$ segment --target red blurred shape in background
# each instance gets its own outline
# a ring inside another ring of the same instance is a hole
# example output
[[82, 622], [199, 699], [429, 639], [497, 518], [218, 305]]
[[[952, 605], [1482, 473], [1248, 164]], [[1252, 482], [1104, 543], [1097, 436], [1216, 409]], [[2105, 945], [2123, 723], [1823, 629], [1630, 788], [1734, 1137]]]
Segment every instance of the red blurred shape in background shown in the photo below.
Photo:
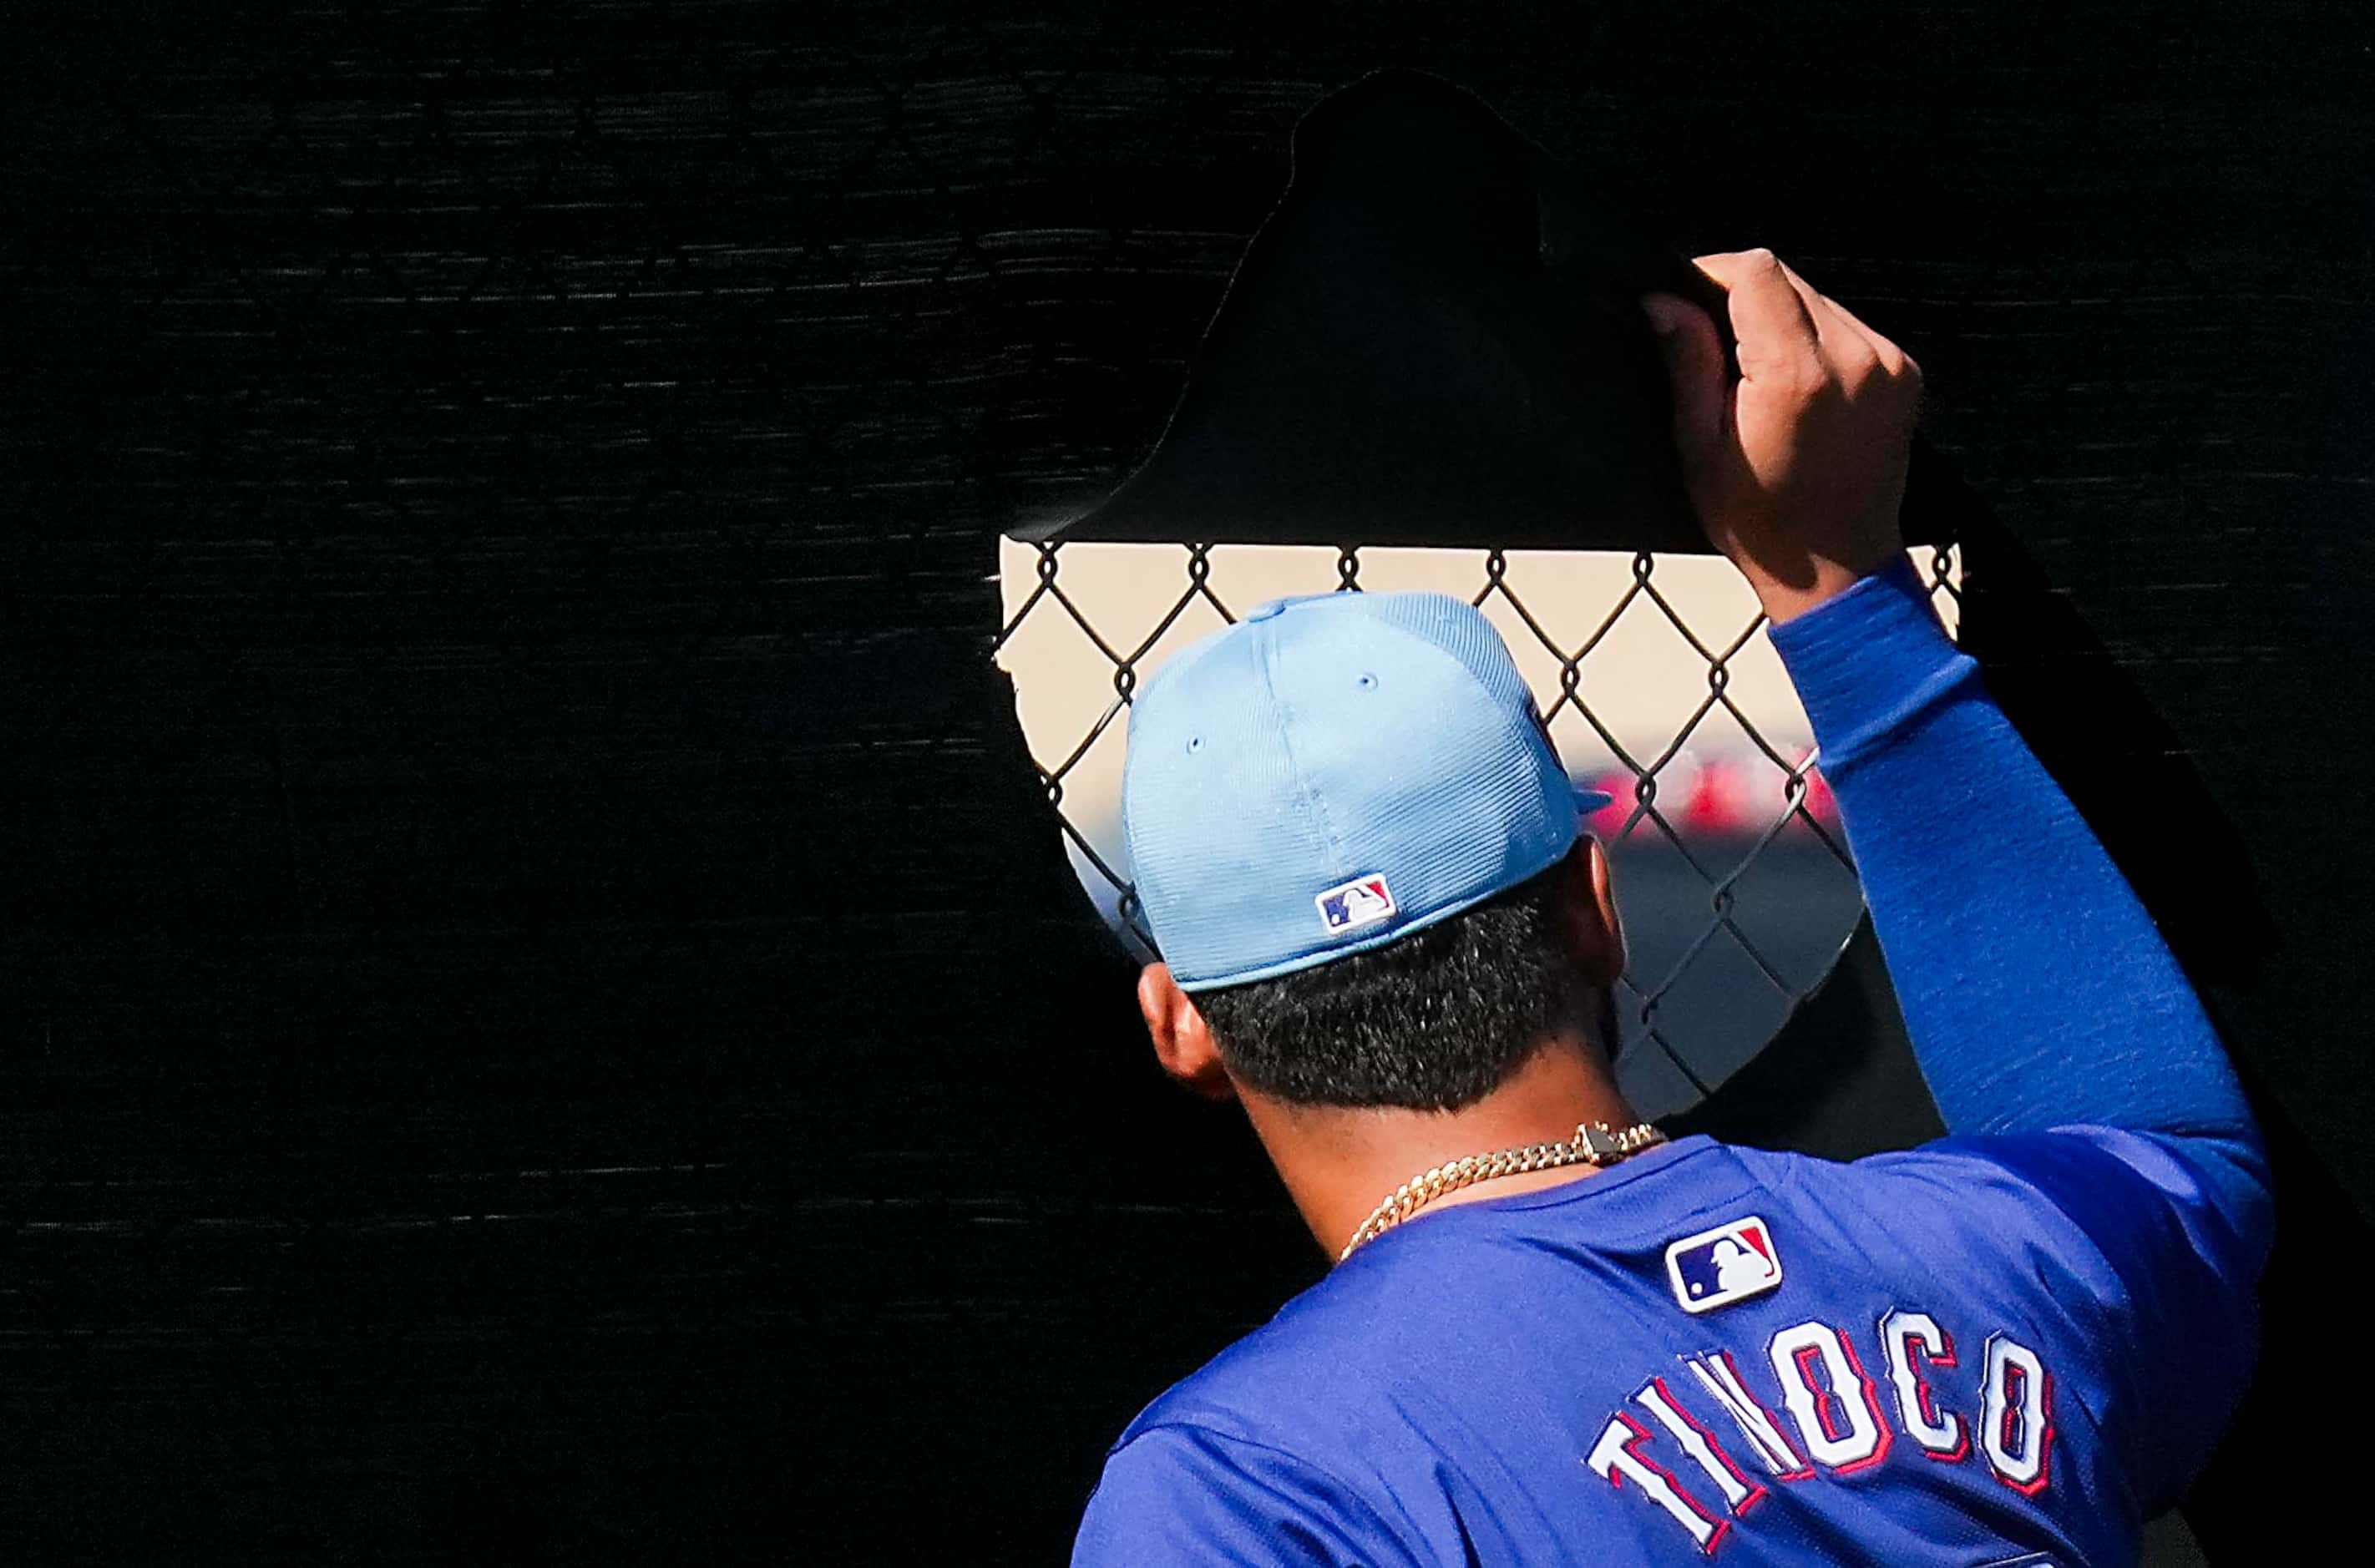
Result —
[[[1660, 812], [1677, 832], [1691, 837], [1742, 837], [1760, 834], [1788, 812], [1784, 832], [1807, 832], [1805, 821], [1790, 810], [1787, 776], [1762, 756], [1695, 762], [1683, 758], [1660, 773]], [[1588, 831], [1604, 841], [1616, 838], [1637, 808], [1637, 776], [1626, 770], [1612, 770], [1589, 778], [1589, 785], [1612, 795], [1612, 803], [1587, 817]], [[1826, 829], [1838, 825], [1833, 795], [1817, 769], [1801, 760], [1808, 780], [1803, 810]]]

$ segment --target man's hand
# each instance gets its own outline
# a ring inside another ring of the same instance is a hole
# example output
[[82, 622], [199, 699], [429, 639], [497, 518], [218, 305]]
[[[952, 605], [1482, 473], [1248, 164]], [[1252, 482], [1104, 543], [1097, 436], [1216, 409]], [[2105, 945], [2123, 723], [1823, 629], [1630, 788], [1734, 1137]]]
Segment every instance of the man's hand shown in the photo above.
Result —
[[1813, 288], [1765, 249], [1697, 256], [1696, 265], [1727, 290], [1741, 377], [1732, 382], [1715, 325], [1699, 308], [1670, 293], [1645, 294], [1640, 303], [1659, 335], [1673, 389], [1675, 438], [1690, 501], [1709, 540], [1743, 571], [1772, 621], [1786, 621], [1885, 566], [1903, 546], [1898, 516], [1921, 384], [1920, 367], [1902, 350]]

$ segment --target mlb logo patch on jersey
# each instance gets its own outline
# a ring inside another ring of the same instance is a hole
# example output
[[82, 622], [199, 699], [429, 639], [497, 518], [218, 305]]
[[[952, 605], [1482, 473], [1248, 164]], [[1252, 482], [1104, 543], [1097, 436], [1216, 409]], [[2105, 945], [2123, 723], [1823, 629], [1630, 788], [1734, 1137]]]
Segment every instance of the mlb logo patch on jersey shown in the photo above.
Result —
[[1398, 908], [1382, 874], [1368, 874], [1329, 889], [1317, 896], [1316, 902], [1327, 929], [1332, 935], [1373, 925], [1393, 916]]
[[1769, 1291], [1781, 1282], [1783, 1269], [1768, 1227], [1759, 1217], [1749, 1216], [1672, 1243], [1665, 1252], [1666, 1266], [1676, 1300], [1685, 1312], [1697, 1315]]

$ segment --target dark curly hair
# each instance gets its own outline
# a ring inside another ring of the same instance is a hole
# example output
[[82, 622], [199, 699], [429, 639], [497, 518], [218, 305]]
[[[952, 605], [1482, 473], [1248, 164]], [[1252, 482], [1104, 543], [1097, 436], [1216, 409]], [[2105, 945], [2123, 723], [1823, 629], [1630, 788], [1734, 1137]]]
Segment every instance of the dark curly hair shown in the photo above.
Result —
[[1278, 977], [1195, 993], [1194, 999], [1231, 1071], [1261, 1091], [1290, 1102], [1316, 1105], [1456, 1110], [1477, 1101], [1510, 1076], [1552, 1032], [1578, 1021], [1603, 1050], [1613, 1049], [1613, 1015], [1605, 992], [1599, 992], [1601, 1017], [1587, 1019], [1581, 1012], [1596, 991], [1577, 971], [1559, 930], [1560, 865], [1555, 866], [1483, 902], [1391, 944]]

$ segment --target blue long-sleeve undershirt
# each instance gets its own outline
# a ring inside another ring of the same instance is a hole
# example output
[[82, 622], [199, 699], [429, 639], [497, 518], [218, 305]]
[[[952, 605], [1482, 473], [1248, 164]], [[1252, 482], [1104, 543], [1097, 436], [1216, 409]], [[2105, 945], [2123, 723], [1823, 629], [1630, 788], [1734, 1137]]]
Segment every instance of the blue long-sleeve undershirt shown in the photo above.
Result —
[[1914, 1052], [1952, 1134], [2022, 1133], [2077, 1123], [2123, 1128], [2177, 1138], [2237, 1219], [2264, 1213], [2267, 1173], [2257, 1129], [2214, 1026], [2146, 911], [2077, 811], [1990, 696], [1976, 662], [1948, 642], [1909, 561], [1902, 560], [1770, 631], [1812, 721], [1823, 773], [1834, 792]]

